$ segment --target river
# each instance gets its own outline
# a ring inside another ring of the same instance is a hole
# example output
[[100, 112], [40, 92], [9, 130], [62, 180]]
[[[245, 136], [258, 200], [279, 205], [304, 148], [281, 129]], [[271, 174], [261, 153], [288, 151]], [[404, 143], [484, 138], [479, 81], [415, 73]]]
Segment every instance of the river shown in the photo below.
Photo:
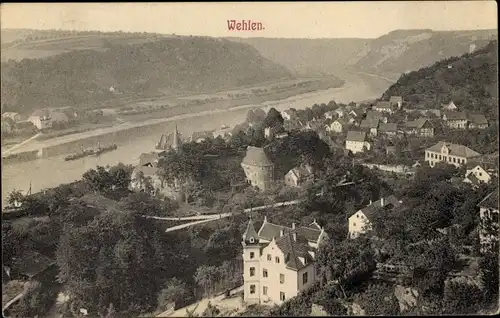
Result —
[[[82, 174], [88, 170], [97, 166], [114, 165], [120, 162], [128, 164], [135, 164], [138, 160], [139, 155], [153, 150], [160, 137], [159, 133], [153, 133], [148, 136], [129, 137], [118, 143], [118, 149], [104, 154], [98, 157], [87, 157], [73, 161], [64, 161], [65, 154], [47, 158], [41, 158], [33, 161], [2, 164], [2, 203], [6, 199], [9, 193], [16, 189], [26, 193], [31, 184], [32, 192], [37, 192], [47, 188], [55, 187], [63, 183], [67, 183], [81, 179]], [[348, 74], [341, 77], [346, 80], [345, 86], [300, 95], [277, 101], [264, 102], [258, 105], [245, 105], [227, 111], [210, 113], [197, 116], [195, 114], [180, 116], [164, 123], [164, 131], [173, 131], [175, 124], [177, 124], [179, 132], [186, 137], [193, 132], [217, 129], [224, 125], [233, 126], [244, 121], [249, 108], [260, 108], [267, 109], [273, 107], [281, 111], [290, 108], [303, 109], [314, 104], [327, 103], [332, 99], [338, 102], [362, 101], [379, 97], [389, 85], [384, 79], [362, 74]]]

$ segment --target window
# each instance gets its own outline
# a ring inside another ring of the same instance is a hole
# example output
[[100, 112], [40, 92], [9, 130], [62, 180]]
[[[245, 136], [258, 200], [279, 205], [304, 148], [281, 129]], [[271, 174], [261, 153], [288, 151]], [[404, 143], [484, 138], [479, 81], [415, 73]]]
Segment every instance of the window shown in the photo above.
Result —
[[250, 294], [255, 294], [256, 287], [254, 286], [256, 285], [250, 285]]
[[270, 261], [272, 260], [271, 254], [267, 254], [267, 260]]
[[355, 215], [358, 217], [356, 218], [359, 218], [359, 214]]
[[353, 222], [353, 226], [356, 226], [356, 224], [357, 223]]
[[263, 295], [267, 295], [268, 288], [266, 287], [268, 286], [263, 286]]
[[280, 263], [280, 261], [279, 257], [275, 257], [275, 261], [276, 263]]
[[280, 274], [280, 284], [284, 284], [285, 280], [285, 278], [284, 274]]
[[268, 273], [267, 269], [263, 269], [263, 277], [267, 278], [268, 277]]
[[285, 293], [284, 292], [280, 292], [280, 299], [281, 301], [285, 301]]
[[302, 276], [303, 284], [307, 284], [308, 280], [308, 274], [306, 271]]
[[456, 158], [454, 156], [453, 161], [453, 163], [456, 163]]
[[250, 259], [253, 259], [255, 257], [255, 253], [254, 252], [250, 252]]
[[482, 172], [479, 172], [479, 176], [482, 176]]
[[250, 276], [255, 276], [255, 267], [250, 267]]

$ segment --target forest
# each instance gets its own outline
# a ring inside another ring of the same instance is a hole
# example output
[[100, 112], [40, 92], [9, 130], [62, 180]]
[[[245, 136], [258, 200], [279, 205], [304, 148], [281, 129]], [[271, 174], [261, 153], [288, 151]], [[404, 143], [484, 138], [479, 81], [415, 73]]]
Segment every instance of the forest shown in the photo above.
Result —
[[392, 96], [403, 96], [409, 108], [441, 108], [441, 104], [453, 101], [461, 111], [482, 113], [490, 120], [498, 120], [498, 95], [497, 91], [498, 85], [498, 41], [491, 41], [490, 43], [470, 54], [465, 54], [459, 57], [453, 57], [442, 60], [429, 67], [401, 75], [398, 81], [383, 94], [382, 99], [387, 100]]

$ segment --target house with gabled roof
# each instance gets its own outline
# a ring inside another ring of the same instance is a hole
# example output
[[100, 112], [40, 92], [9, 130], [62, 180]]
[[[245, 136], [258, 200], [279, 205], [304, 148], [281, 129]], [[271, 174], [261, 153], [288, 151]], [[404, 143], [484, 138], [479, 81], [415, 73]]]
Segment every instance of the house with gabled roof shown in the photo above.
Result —
[[428, 119], [424, 118], [420, 118], [412, 121], [407, 121], [405, 124], [405, 132], [409, 135], [415, 135], [423, 137], [433, 137], [434, 135], [434, 127], [430, 121]]
[[291, 227], [274, 224], [267, 221], [266, 216], [262, 225], [258, 232], [255, 229], [254, 224], [251, 217], [242, 236], [244, 272], [243, 276], [244, 282], [244, 303], [249, 304], [259, 304], [266, 303], [278, 305], [291, 298], [297, 296], [299, 292], [307, 289], [319, 280], [319, 269], [315, 263], [318, 249], [328, 238], [327, 233], [315, 221], [307, 226], [296, 227], [294, 222]]
[[330, 125], [329, 130], [336, 133], [341, 133], [345, 131], [348, 127], [350, 125], [348, 121], [342, 118], [336, 120]]
[[403, 100], [402, 96], [391, 96], [389, 100], [389, 102], [390, 106], [395, 108], [397, 109], [401, 109], [403, 105]]
[[466, 129], [468, 126], [468, 116], [466, 112], [452, 111], [445, 111], [442, 118], [444, 121], [447, 127], [457, 129]]
[[366, 113], [365, 119], [373, 121], [378, 120], [381, 122], [387, 123], [388, 122], [388, 118], [383, 113], [372, 110], [368, 110]]
[[473, 184], [474, 185], [478, 185], [481, 183], [489, 183], [493, 177], [498, 177], [498, 152], [491, 154], [482, 156], [474, 158], [468, 161], [466, 165], [467, 170], [466, 171], [464, 182]]
[[382, 211], [400, 207], [403, 204], [393, 195], [391, 195], [386, 198], [382, 197], [381, 199], [377, 201], [372, 203], [371, 200], [369, 205], [359, 210], [349, 217], [348, 222], [348, 232], [349, 238], [353, 239], [358, 237], [362, 234], [364, 234], [371, 230], [371, 221], [374, 215]]
[[368, 131], [372, 136], [377, 136], [378, 134], [379, 125], [382, 123], [379, 119], [373, 118], [369, 118], [371, 119], [366, 119], [362, 120], [359, 127], [360, 127], [360, 129]]
[[364, 152], [366, 148], [366, 150], [370, 150], [371, 146], [371, 145], [367, 140], [366, 133], [361, 131], [348, 131], [346, 139], [346, 149], [351, 151], [353, 154], [361, 152]]
[[451, 101], [447, 104], [442, 104], [441, 107], [443, 110], [448, 111], [457, 111], [458, 109], [458, 108], [453, 101]]
[[390, 103], [391, 102], [385, 101], [378, 101], [373, 107], [374, 110], [379, 112], [392, 114], [394, 111], [393, 112], [393, 108]]
[[309, 165], [301, 165], [294, 168], [289, 171], [285, 174], [284, 181], [285, 184], [291, 187], [300, 187], [305, 185], [310, 184], [314, 181], [314, 173], [313, 168]]
[[468, 116], [468, 128], [473, 129], [485, 129], [487, 128], [489, 124], [487, 119], [486, 118], [483, 114], [469, 113]]
[[444, 162], [453, 165], [457, 167], [467, 164], [468, 161], [474, 158], [481, 156], [481, 154], [467, 147], [462, 145], [444, 142], [445, 141], [441, 141], [436, 144], [430, 147], [425, 150], [425, 161], [429, 162], [429, 166], [433, 167], [440, 162]]
[[379, 127], [378, 128], [378, 133], [388, 136], [396, 136], [396, 135], [398, 131], [398, 127], [396, 123], [380, 123]]

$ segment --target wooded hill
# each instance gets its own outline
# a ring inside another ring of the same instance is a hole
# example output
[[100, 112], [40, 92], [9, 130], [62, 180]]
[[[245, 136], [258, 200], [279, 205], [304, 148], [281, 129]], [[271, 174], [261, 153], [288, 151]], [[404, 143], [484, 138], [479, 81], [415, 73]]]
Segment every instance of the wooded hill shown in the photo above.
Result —
[[[287, 69], [264, 58], [250, 45], [231, 42], [226, 40], [203, 37], [170, 37], [153, 42], [128, 45], [111, 44], [104, 50], [79, 50], [48, 57], [44, 59], [25, 59], [18, 62], [12, 61], [1, 64], [1, 103], [3, 111], [14, 111], [22, 113], [45, 107], [72, 106], [114, 99], [117, 92], [126, 95], [145, 96], [149, 93], [168, 92], [195, 93], [261, 83], [272, 80], [292, 77]], [[111, 86], [116, 91], [110, 92]]]
[[465, 54], [459, 57], [454, 57], [442, 60], [431, 66], [401, 76], [399, 80], [383, 94], [382, 99], [388, 100], [390, 96], [402, 96], [407, 103], [409, 108], [421, 107], [426, 108], [440, 108], [442, 103], [447, 103], [452, 100], [462, 111], [483, 113], [488, 119], [497, 120], [498, 114], [498, 80], [497, 76], [498, 70], [498, 41], [494, 40], [485, 46], [470, 54]]

